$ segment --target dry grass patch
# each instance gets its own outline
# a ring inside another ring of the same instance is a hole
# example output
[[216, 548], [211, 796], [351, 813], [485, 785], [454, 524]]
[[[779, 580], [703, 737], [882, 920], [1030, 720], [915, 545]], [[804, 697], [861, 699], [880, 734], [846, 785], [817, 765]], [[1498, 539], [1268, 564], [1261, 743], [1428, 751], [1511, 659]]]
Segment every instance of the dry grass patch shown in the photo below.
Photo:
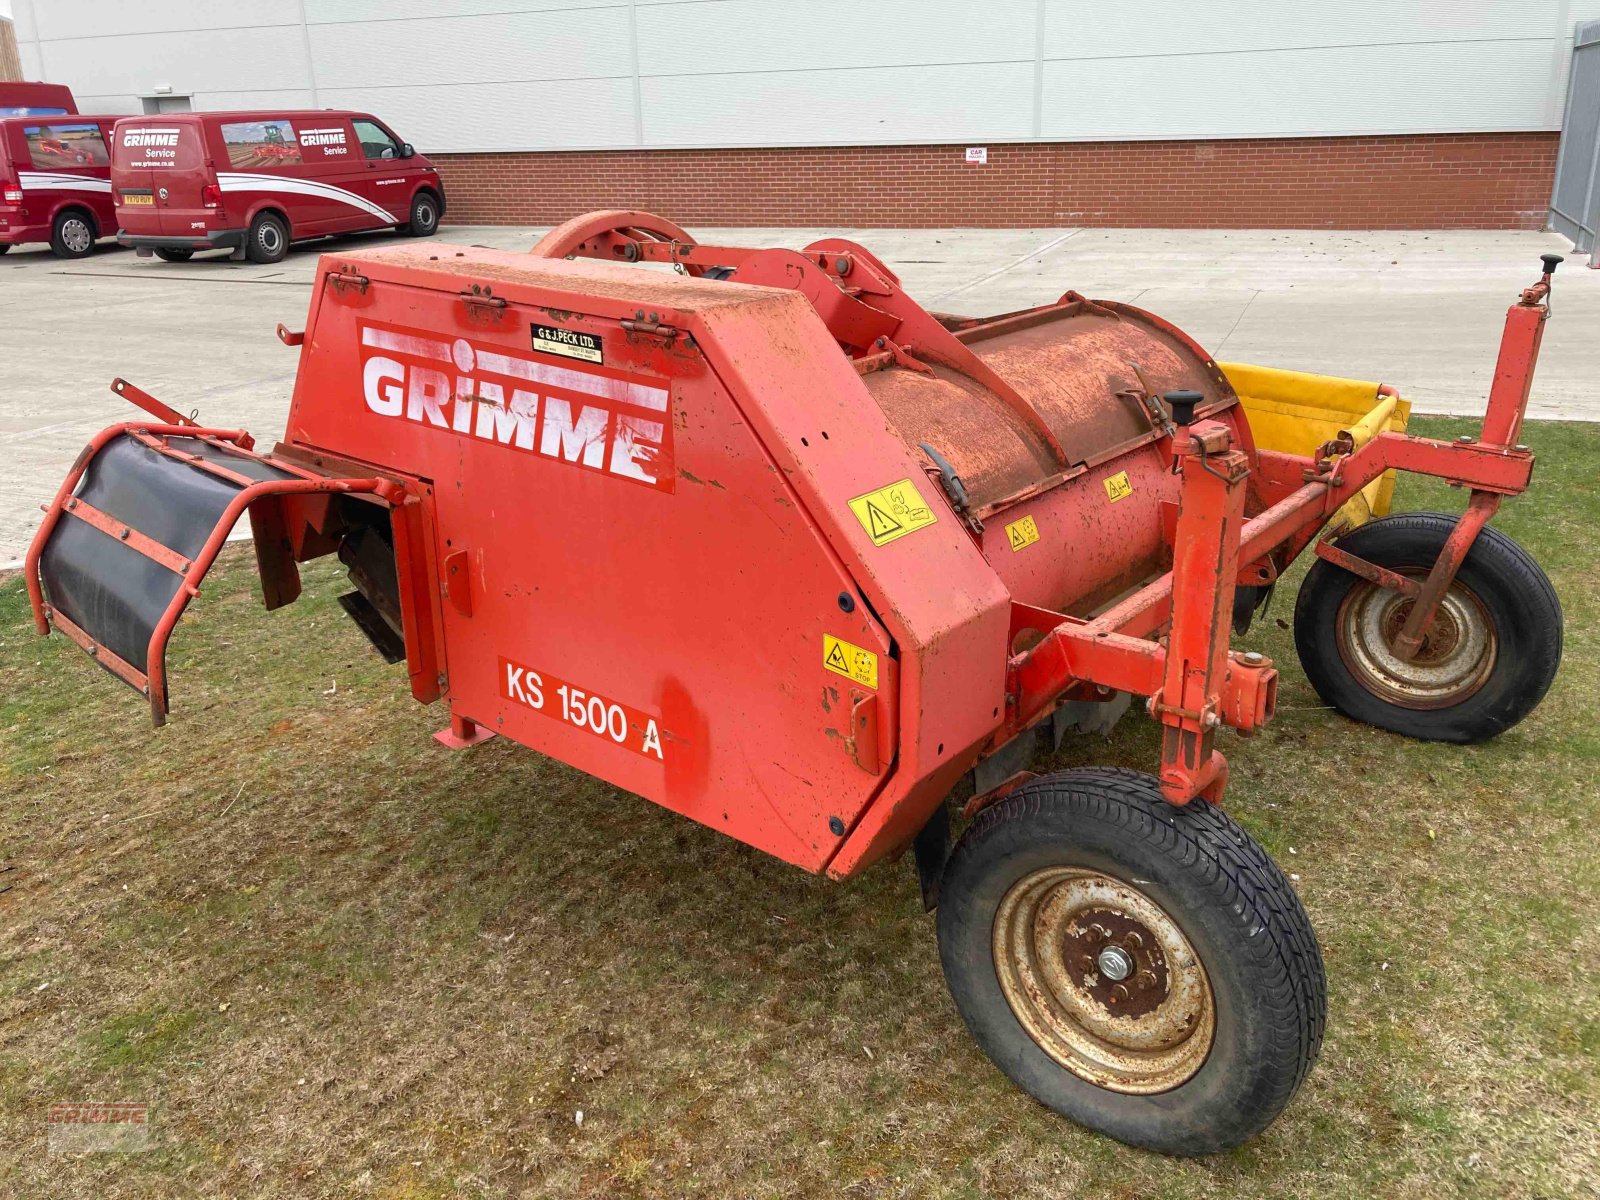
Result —
[[[19, 579], [0, 580], [0, 867], [0, 929], [0, 1171], [15, 1196], [1164, 1196], [1590, 1195], [1600, 1171], [1600, 959], [1596, 701], [1600, 429], [1547, 425], [1528, 432], [1542, 458], [1535, 489], [1500, 519], [1550, 570], [1568, 613], [1567, 663], [1544, 707], [1507, 737], [1474, 749], [1416, 745], [1323, 712], [1292, 661], [1288, 589], [1249, 640], [1284, 665], [1281, 717], [1258, 739], [1232, 740], [1231, 810], [1296, 874], [1331, 971], [1331, 1032], [1320, 1064], [1284, 1118], [1251, 1146], [1207, 1162], [1174, 1161], [1131, 1150], [1063, 1123], [1011, 1087], [971, 1045], [943, 989], [933, 935], [904, 862], [842, 887], [815, 878], [503, 741], [452, 755], [428, 739], [444, 718], [409, 701], [402, 668], [384, 668], [333, 603], [342, 579], [327, 562], [312, 565], [300, 604], [272, 615], [255, 604], [247, 552], [232, 552], [176, 640], [173, 724], [152, 733], [141, 701], [94, 669], [64, 640], [33, 638]], [[51, 1100], [149, 1100], [158, 1148], [139, 1155], [64, 1158], [44, 1154], [44, 1112]], [[1131, 717], [1111, 741], [1069, 741], [1058, 765], [1096, 761], [1148, 767], [1156, 760], [1155, 727]], [[1408, 507], [1460, 507], [1445, 488], [1407, 480]]]

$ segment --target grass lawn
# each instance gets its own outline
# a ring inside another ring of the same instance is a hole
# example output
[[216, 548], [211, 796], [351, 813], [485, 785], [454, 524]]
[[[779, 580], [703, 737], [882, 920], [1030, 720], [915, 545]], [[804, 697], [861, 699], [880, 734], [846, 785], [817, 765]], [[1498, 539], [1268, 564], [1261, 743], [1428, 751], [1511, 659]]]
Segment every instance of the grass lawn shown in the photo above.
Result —
[[[61, 638], [34, 637], [20, 578], [0, 579], [0, 882], [0, 1192], [15, 1196], [859, 1196], [1154, 1197], [1593, 1196], [1600, 1176], [1600, 857], [1594, 830], [1600, 807], [1600, 426], [1546, 424], [1526, 432], [1541, 458], [1532, 493], [1508, 505], [1496, 523], [1545, 564], [1566, 607], [1566, 663], [1543, 707], [1503, 738], [1475, 749], [1417, 744], [1349, 722], [1322, 708], [1295, 664], [1288, 624], [1298, 569], [1247, 639], [1284, 668], [1278, 719], [1258, 738], [1224, 740], [1234, 771], [1228, 807], [1292, 873], [1319, 932], [1330, 975], [1330, 1030], [1319, 1064], [1285, 1115], [1253, 1145], [1208, 1161], [1174, 1161], [1121, 1146], [1060, 1120], [1011, 1086], [972, 1045], [943, 988], [934, 935], [906, 861], [840, 886], [805, 874], [504, 740], [452, 755], [428, 738], [445, 717], [408, 699], [403, 667], [385, 667], [333, 601], [347, 585], [332, 559], [309, 565], [305, 598], [274, 615], [260, 611], [247, 547], [232, 549], [174, 641], [172, 724], [153, 732], [143, 703]], [[45, 1108], [54, 1100], [148, 1100], [157, 1148], [139, 1154], [65, 1157], [45, 1153]], [[1158, 727], [1131, 715], [1111, 740], [1069, 738], [1057, 763], [1155, 766]], [[1459, 510], [1461, 496], [1410, 477], [1399, 485], [1402, 507]], [[1439, 437], [1474, 426], [1422, 419], [1413, 428]]]

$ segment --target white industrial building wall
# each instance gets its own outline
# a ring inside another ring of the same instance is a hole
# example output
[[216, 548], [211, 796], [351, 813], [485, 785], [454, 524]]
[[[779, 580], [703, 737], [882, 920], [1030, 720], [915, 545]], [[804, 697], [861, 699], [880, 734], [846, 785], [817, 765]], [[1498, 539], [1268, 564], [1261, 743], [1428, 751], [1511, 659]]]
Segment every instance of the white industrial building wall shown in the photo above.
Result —
[[1548, 130], [1559, 127], [1573, 23], [1600, 14], [1600, 0], [1343, 0], [1322, 4], [1262, 5], [1257, 0], [1084, 2], [1048, 0], [439, 0], [14, 0], [25, 74], [73, 86], [83, 108], [132, 112], [160, 88], [191, 96], [195, 108], [350, 107], [377, 111], [428, 152], [644, 147], [696, 147], [1207, 138]]

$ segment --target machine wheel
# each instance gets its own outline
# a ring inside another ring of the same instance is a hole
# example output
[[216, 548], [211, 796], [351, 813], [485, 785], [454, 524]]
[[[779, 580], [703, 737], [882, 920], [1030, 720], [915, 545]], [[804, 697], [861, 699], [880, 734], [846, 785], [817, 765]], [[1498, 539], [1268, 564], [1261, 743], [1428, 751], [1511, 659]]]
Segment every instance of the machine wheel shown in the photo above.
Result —
[[[1542, 699], [1554, 678], [1562, 654], [1563, 620], [1559, 600], [1547, 577], [1526, 551], [1491, 526], [1478, 536], [1439, 607], [1433, 628], [1410, 663], [1396, 658], [1389, 649], [1413, 602], [1324, 560], [1315, 562], [1301, 587], [1295, 611], [1295, 639], [1300, 660], [1313, 687], [1326, 702], [1353, 719], [1422, 740], [1473, 743], [1489, 739], [1521, 721]], [[1374, 521], [1339, 539], [1338, 546], [1359, 557], [1417, 579], [1426, 577], [1457, 521], [1448, 514], [1415, 512]]]
[[1326, 990], [1323, 964], [1308, 917], [1281, 870], [1255, 841], [1219, 809], [1200, 800], [1180, 808], [1163, 801], [1155, 778], [1132, 771], [1079, 770], [1038, 778], [980, 813], [956, 846], [943, 876], [938, 921], [941, 958], [953, 999], [980, 1047], [1017, 1085], [1056, 1112], [1127, 1143], [1177, 1155], [1204, 1155], [1237, 1146], [1265, 1128], [1286, 1106], [1318, 1055], [1325, 1022]]
[[262, 264], [279, 263], [286, 256], [289, 244], [288, 230], [281, 218], [269, 213], [262, 213], [255, 218], [248, 231], [246, 243], [246, 254], [250, 261]]
[[408, 222], [399, 227], [399, 231], [408, 236], [417, 237], [431, 236], [437, 229], [439, 217], [439, 207], [437, 199], [430, 192], [422, 191], [415, 196], [411, 204]]
[[165, 262], [172, 263], [180, 263], [189, 261], [193, 258], [194, 251], [190, 249], [158, 248], [154, 250], [156, 257]]
[[53, 252], [60, 258], [75, 259], [86, 257], [93, 252], [96, 238], [92, 218], [80, 210], [67, 210], [58, 215], [53, 224], [50, 244]]

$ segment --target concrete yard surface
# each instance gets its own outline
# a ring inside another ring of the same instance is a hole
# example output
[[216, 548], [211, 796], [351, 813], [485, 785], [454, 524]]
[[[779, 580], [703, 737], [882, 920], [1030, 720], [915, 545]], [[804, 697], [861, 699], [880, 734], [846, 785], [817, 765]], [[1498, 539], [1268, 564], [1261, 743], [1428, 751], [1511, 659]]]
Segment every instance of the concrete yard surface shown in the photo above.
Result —
[[[1048, 302], [1068, 291], [1140, 305], [1184, 329], [1217, 357], [1395, 384], [1420, 412], [1469, 415], [1482, 413], [1506, 307], [1538, 274], [1540, 253], [1570, 251], [1563, 238], [1535, 232], [1186, 231], [1113, 229], [922, 230], [692, 229], [704, 243], [798, 246], [830, 234], [858, 240], [900, 274], [909, 292], [933, 310], [979, 315]], [[275, 325], [302, 328], [319, 253], [390, 244], [388, 235], [301, 244], [280, 264], [264, 266], [211, 257], [174, 265], [110, 247], [85, 260], [65, 263], [38, 246], [13, 251], [0, 260], [0, 350], [6, 384], [0, 396], [0, 451], [10, 465], [0, 480], [0, 565], [20, 560], [45, 502], [93, 432], [134, 412], [106, 388], [120, 374], [170, 404], [218, 425], [248, 428], [267, 444], [283, 431], [298, 354], [277, 341]], [[1532, 418], [1600, 419], [1600, 401], [1593, 384], [1600, 348], [1600, 276], [1571, 255], [1558, 273], [1552, 313], [1529, 413]], [[456, 226], [442, 229], [435, 241], [513, 249], [530, 247], [542, 229]]]

